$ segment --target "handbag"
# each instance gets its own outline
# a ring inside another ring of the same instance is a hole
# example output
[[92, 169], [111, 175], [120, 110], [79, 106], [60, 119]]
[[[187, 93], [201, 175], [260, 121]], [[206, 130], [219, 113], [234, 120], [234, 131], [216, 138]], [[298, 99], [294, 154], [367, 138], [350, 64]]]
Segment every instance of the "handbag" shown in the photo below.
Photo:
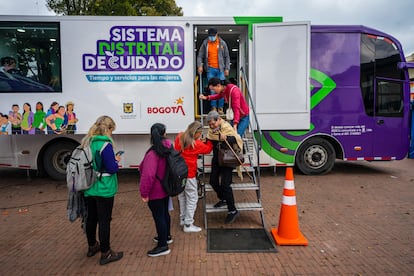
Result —
[[228, 147], [222, 147], [220, 142], [218, 145], [218, 160], [219, 166], [224, 167], [236, 167], [244, 164], [244, 156], [242, 152], [242, 150], [236, 150], [236, 151], [231, 147], [227, 141], [224, 141], [227, 143]]
[[226, 111], [226, 120], [231, 121], [234, 119], [234, 113], [231, 107], [228, 107]]
[[234, 114], [233, 110], [231, 106], [231, 93], [234, 87], [234, 85], [230, 91], [229, 96], [229, 105], [226, 111], [226, 120], [231, 121], [234, 119]]

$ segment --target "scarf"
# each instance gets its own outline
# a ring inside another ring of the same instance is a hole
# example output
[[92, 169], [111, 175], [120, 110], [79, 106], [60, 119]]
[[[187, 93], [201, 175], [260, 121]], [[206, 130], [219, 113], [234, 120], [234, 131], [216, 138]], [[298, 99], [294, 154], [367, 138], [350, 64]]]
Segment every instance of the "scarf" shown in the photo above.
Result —
[[210, 128], [208, 130], [207, 137], [209, 140], [220, 141], [219, 138], [219, 134], [221, 134], [227, 136], [234, 136], [236, 139], [237, 144], [241, 151], [243, 147], [243, 143], [242, 140], [240, 136], [228, 122], [221, 119], [221, 122], [219, 128], [214, 130]]

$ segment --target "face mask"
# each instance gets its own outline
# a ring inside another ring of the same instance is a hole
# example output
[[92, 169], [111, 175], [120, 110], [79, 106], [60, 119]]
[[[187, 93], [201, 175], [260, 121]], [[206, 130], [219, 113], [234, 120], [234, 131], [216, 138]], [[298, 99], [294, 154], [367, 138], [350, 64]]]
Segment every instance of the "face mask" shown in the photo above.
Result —
[[209, 36], [209, 38], [208, 36], [209, 40], [213, 42], [216, 41], [216, 36]]

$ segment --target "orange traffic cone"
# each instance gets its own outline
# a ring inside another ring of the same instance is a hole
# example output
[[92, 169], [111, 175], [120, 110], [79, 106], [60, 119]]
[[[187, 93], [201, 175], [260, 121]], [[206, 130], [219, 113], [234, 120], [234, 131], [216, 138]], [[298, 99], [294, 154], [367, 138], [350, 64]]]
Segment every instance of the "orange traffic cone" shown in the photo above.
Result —
[[292, 167], [286, 167], [286, 174], [284, 186], [283, 197], [280, 214], [278, 229], [272, 228], [271, 232], [274, 239], [278, 245], [308, 245], [308, 241], [306, 239], [301, 233], [299, 229], [298, 216], [297, 212], [296, 199], [293, 176], [293, 171]]

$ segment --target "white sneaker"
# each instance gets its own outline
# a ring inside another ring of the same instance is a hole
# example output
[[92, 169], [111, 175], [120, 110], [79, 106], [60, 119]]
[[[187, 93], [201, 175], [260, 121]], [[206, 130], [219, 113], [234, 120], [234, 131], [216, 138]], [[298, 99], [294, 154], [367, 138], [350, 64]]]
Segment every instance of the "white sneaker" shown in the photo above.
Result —
[[203, 229], [199, 227], [192, 224], [190, 225], [185, 225], [183, 229], [183, 231], [187, 233], [194, 232], [199, 232]]

